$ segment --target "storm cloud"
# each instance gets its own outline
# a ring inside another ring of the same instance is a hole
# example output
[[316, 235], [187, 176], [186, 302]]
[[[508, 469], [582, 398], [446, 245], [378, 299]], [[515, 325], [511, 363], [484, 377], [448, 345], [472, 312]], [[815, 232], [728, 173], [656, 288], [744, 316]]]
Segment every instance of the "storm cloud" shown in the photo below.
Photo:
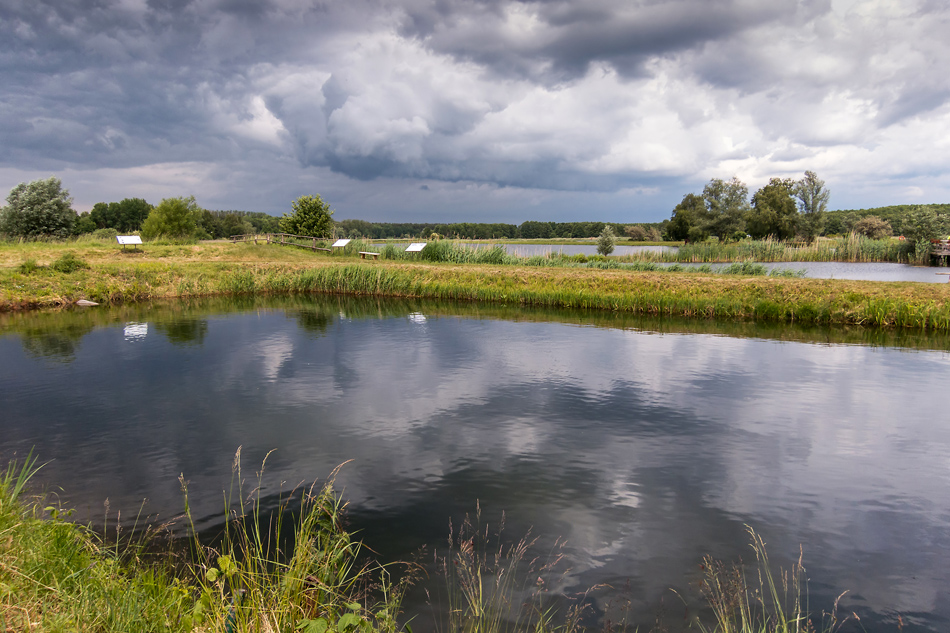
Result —
[[319, 192], [345, 217], [399, 221], [447, 219], [520, 222], [526, 219], [660, 220], [685, 193], [698, 190], [708, 178], [739, 176], [754, 189], [773, 177], [796, 177], [809, 168], [829, 182], [833, 208], [946, 200], [950, 190], [950, 77], [944, 72], [950, 57], [950, 8], [933, 1], [819, 0], [534, 1], [492, 0], [82, 0], [67, 2], [0, 0], [0, 187], [56, 172], [84, 209], [101, 200], [195, 194], [202, 206], [283, 212], [297, 195]]

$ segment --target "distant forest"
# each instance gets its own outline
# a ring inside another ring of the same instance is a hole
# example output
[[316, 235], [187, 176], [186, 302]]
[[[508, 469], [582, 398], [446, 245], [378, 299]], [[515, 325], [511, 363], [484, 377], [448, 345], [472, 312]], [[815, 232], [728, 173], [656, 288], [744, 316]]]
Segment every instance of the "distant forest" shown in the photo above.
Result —
[[[526, 221], [519, 225], [495, 223], [380, 223], [349, 219], [335, 222], [338, 236], [371, 239], [426, 238], [435, 233], [443, 237], [463, 239], [533, 239], [564, 238], [596, 238], [608, 224], [619, 237], [648, 234], [652, 229], [664, 236], [669, 220], [652, 223], [556, 222]], [[875, 208], [851, 210], [824, 211], [824, 221], [821, 235], [845, 235], [851, 232], [859, 221], [873, 215], [889, 223], [895, 236], [902, 234], [902, 222], [907, 213], [924, 206], [933, 209], [941, 219], [950, 224], [950, 204], [931, 204], [927, 205], [899, 205]], [[645, 231], [641, 232], [635, 231], [630, 227], [642, 227]]]
[[[451, 239], [512, 239], [595, 238], [609, 225], [618, 237], [629, 237], [636, 240], [658, 240], [664, 238], [670, 220], [650, 223], [561, 222], [527, 221], [520, 224], [494, 223], [396, 223], [372, 222], [356, 219], [334, 221], [336, 236], [377, 240], [413, 238], [427, 239], [434, 234]], [[821, 235], [846, 235], [862, 220], [872, 215], [889, 224], [894, 236], [903, 234], [903, 221], [910, 212], [925, 206], [935, 211], [942, 224], [950, 227], [950, 203], [924, 205], [899, 205], [866, 209], [828, 211], [824, 213]], [[91, 213], [82, 213], [76, 227], [76, 234], [109, 228], [124, 232], [138, 231], [152, 207], [142, 199], [127, 199], [120, 202], [97, 203]], [[197, 222], [204, 237], [219, 238], [245, 233], [279, 232], [279, 217], [259, 212], [201, 210]]]
[[928, 204], [926, 205], [899, 205], [867, 209], [851, 210], [839, 210], [825, 212], [823, 235], [844, 235], [850, 232], [859, 221], [870, 216], [874, 216], [889, 223], [894, 235], [900, 235], [904, 233], [903, 221], [909, 212], [924, 207], [932, 209], [945, 224], [950, 223], [950, 204]]
[[[337, 234], [343, 237], [360, 237], [372, 239], [427, 238], [434, 233], [446, 238], [471, 239], [537, 239], [560, 238], [597, 238], [606, 226], [611, 226], [617, 235], [623, 236], [627, 225], [618, 223], [590, 222], [570, 222], [566, 223], [533, 221], [526, 221], [519, 225], [499, 223], [373, 223], [361, 220], [342, 220], [336, 222]], [[656, 228], [661, 234], [665, 223], [641, 223], [644, 228]]]

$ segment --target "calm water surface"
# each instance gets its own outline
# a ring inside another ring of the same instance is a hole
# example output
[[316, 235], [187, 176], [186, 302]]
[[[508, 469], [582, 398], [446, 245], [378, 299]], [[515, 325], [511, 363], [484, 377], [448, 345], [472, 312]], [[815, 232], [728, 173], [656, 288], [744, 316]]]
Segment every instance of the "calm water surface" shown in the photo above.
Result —
[[[948, 268], [941, 268], [882, 262], [872, 263], [825, 262], [781, 262], [777, 263], [762, 263], [768, 270], [779, 269], [805, 270], [805, 277], [813, 278], [879, 281], [909, 281], [927, 283], [940, 283], [947, 284], [950, 278], [947, 274], [938, 275], [937, 272], [948, 273]], [[715, 270], [730, 264], [708, 264]], [[684, 264], [684, 266], [698, 266], [701, 264]]]
[[[222, 489], [228, 487], [235, 449], [241, 445], [246, 473], [253, 473], [273, 448], [263, 479], [265, 497], [302, 482], [323, 478], [345, 461], [337, 483], [350, 503], [351, 524], [384, 559], [406, 559], [421, 547], [442, 548], [449, 525], [480, 504], [487, 522], [507, 513], [507, 532], [516, 538], [531, 528], [543, 549], [562, 536], [571, 570], [559, 588], [568, 593], [608, 583], [592, 595], [596, 614], [628, 598], [644, 631], [660, 616], [673, 631], [685, 628], [683, 615], [698, 610], [698, 566], [704, 553], [730, 560], [751, 558], [745, 524], [761, 532], [775, 562], [788, 564], [803, 546], [813, 609], [828, 608], [843, 590], [842, 608], [857, 612], [868, 632], [896, 631], [899, 613], [906, 631], [950, 631], [950, 404], [947, 399], [950, 361], [946, 339], [911, 338], [900, 347], [865, 344], [896, 340], [860, 331], [757, 329], [753, 326], [682, 325], [578, 314], [538, 313], [471, 306], [366, 302], [323, 297], [257, 301], [226, 309], [222, 304], [138, 307], [60, 315], [7, 315], [0, 323], [0, 458], [35, 448], [45, 465], [40, 477], [85, 519], [101, 523], [105, 498], [127, 518], [147, 499], [146, 511], [165, 519], [182, 512], [178, 474], [190, 480], [191, 500], [204, 528], [220, 524]], [[409, 611], [425, 612], [424, 597], [415, 596]]]

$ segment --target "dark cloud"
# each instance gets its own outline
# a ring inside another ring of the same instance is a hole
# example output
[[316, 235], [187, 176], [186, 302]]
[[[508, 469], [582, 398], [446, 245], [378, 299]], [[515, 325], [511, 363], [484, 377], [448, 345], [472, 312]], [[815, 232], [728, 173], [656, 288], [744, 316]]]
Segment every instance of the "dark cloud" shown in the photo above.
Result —
[[[293, 189], [318, 172], [340, 174], [359, 183], [409, 179], [411, 191], [420, 192], [418, 179], [561, 192], [616, 192], [668, 183], [663, 199], [679, 199], [685, 189], [712, 176], [762, 180], [827, 165], [846, 174], [890, 167], [899, 159], [902, 173], [930, 173], [940, 157], [906, 151], [911, 138], [940, 138], [947, 127], [950, 80], [943, 71], [950, 9], [935, 1], [891, 7], [858, 0], [835, 9], [828, 0], [782, 0], [770, 3], [729, 0], [626, 1], [616, 0], [354, 0], [345, 3], [316, 0], [9, 0], [0, 3], [0, 170], [135, 168], [148, 165], [205, 164], [204, 174], [247, 168], [256, 176], [297, 165], [285, 176]], [[874, 154], [873, 165], [861, 170], [854, 159]], [[948, 181], [950, 169], [938, 167], [940, 182]], [[238, 199], [256, 199], [260, 192], [235, 194]], [[890, 131], [915, 125], [913, 135]]]
[[[606, 2], [583, 4], [567, 1], [523, 3], [488, 0], [480, 1], [459, 0], [407, 8], [403, 33], [420, 38], [435, 50], [484, 64], [500, 74], [521, 74], [536, 78], [563, 81], [583, 75], [594, 61], [608, 62], [625, 76], [642, 76], [644, 62], [653, 57], [700, 47], [706, 42], [726, 39], [748, 28], [781, 18], [795, 11], [796, 3], [791, 0], [752, 6], [732, 0], [682, 0], [674, 2]], [[514, 35], [504, 26], [517, 18], [518, 8], [537, 9], [536, 23], [531, 25], [528, 35]]]

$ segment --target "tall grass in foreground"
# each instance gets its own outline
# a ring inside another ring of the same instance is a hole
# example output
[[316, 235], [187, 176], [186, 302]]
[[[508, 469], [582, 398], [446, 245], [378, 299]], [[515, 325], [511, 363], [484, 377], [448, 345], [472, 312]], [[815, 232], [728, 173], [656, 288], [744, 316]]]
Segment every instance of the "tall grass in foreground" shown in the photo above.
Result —
[[[227, 499], [226, 511], [228, 518], [221, 540], [214, 546], [206, 546], [195, 536], [192, 570], [201, 591], [191, 612], [184, 619], [186, 626], [203, 626], [216, 631], [302, 631], [306, 633], [394, 633], [401, 628], [396, 621], [406, 584], [394, 585], [386, 568], [372, 562], [362, 562], [362, 546], [342, 526], [343, 503], [333, 490], [334, 471], [327, 484], [294, 491], [282, 498], [277, 509], [264, 514], [261, 507], [260, 490], [264, 463], [258, 475], [258, 484], [246, 507], [241, 468], [241, 451], [239, 447], [232, 468], [232, 490]], [[180, 481], [186, 500], [186, 515], [195, 533], [187, 500], [187, 482], [182, 477]]]
[[801, 550], [798, 559], [789, 570], [773, 571], [762, 537], [751, 528], [747, 526], [757, 563], [750, 579], [745, 568], [739, 564], [727, 565], [709, 556], [705, 556], [702, 567], [704, 574], [701, 589], [715, 617], [715, 624], [711, 627], [701, 622], [697, 623], [700, 630], [706, 633], [834, 633], [856, 614], [847, 615], [843, 620], [838, 620], [838, 604], [844, 593], [838, 596], [830, 612], [822, 612], [816, 616], [809, 611], [807, 585]]
[[43, 507], [39, 499], [27, 499], [24, 495], [26, 484], [38, 469], [35, 458], [29, 456], [21, 463], [12, 460], [0, 478], [0, 631], [183, 631], [182, 621], [189, 595], [169, 574], [169, 559], [146, 563], [139, 548], [131, 547], [120, 550], [108, 547], [90, 531], [64, 520], [65, 514], [53, 506]]
[[[67, 522], [58, 508], [24, 496], [27, 485], [39, 468], [32, 455], [0, 472], [0, 631], [179, 631], [214, 632], [394, 633], [411, 628], [397, 621], [407, 580], [394, 585], [386, 568], [361, 555], [362, 547], [342, 526], [343, 504], [329, 483], [286, 495], [275, 512], [262, 512], [260, 477], [245, 506], [239, 447], [233, 466], [232, 490], [227, 494], [228, 520], [221, 537], [211, 546], [194, 536], [190, 558], [170, 549], [147, 548], [145, 541], [116, 538], [111, 546], [84, 527]], [[559, 541], [546, 560], [533, 557], [534, 540], [527, 536], [510, 545], [502, 541], [504, 522], [493, 534], [482, 522], [479, 507], [473, 520], [467, 517], [457, 531], [450, 529], [447, 553], [435, 561], [444, 581], [444, 603], [434, 627], [441, 633], [577, 633], [590, 629], [583, 623], [591, 590], [570, 598], [559, 592], [561, 578]], [[713, 617], [711, 623], [697, 619], [691, 624], [705, 633], [836, 633], [854, 614], [838, 619], [838, 597], [829, 613], [811, 614], [801, 554], [790, 570], [773, 570], [762, 538], [749, 527], [756, 566], [729, 565], [705, 556], [700, 588]], [[604, 623], [603, 631], [627, 630], [626, 614], [620, 622]], [[195, 535], [187, 503], [187, 483], [182, 479], [188, 520]]]
[[442, 633], [512, 633], [526, 631], [541, 633], [573, 633], [582, 630], [581, 619], [587, 609], [583, 600], [574, 600], [572, 604], [558, 608], [562, 597], [547, 588], [558, 583], [558, 567], [562, 560], [559, 550], [561, 543], [556, 543], [552, 554], [544, 561], [529, 556], [529, 552], [537, 541], [528, 535], [512, 544], [504, 543], [504, 514], [497, 530], [492, 532], [487, 524], [482, 524], [480, 505], [473, 520], [467, 514], [457, 532], [450, 526], [447, 555], [436, 558], [436, 565], [444, 580], [446, 604], [441, 606], [441, 617], [435, 628]]
[[[24, 498], [25, 485], [39, 468], [30, 456], [21, 464], [12, 461], [0, 479], [0, 631], [219, 631], [303, 631], [307, 633], [395, 633], [403, 587], [390, 584], [388, 572], [378, 565], [361, 563], [361, 547], [341, 526], [342, 504], [329, 483], [288, 496], [277, 512], [263, 517], [258, 498], [246, 514], [242, 503], [231, 507], [224, 536], [216, 546], [205, 545], [195, 537], [190, 555], [148, 545], [149, 530], [142, 539], [119, 539], [111, 546], [90, 530], [63, 520], [65, 515], [53, 506], [43, 507], [41, 498]], [[238, 469], [237, 500], [244, 498]], [[283, 524], [283, 515], [293, 516], [292, 526]], [[292, 499], [298, 504], [296, 512], [287, 512]]]

